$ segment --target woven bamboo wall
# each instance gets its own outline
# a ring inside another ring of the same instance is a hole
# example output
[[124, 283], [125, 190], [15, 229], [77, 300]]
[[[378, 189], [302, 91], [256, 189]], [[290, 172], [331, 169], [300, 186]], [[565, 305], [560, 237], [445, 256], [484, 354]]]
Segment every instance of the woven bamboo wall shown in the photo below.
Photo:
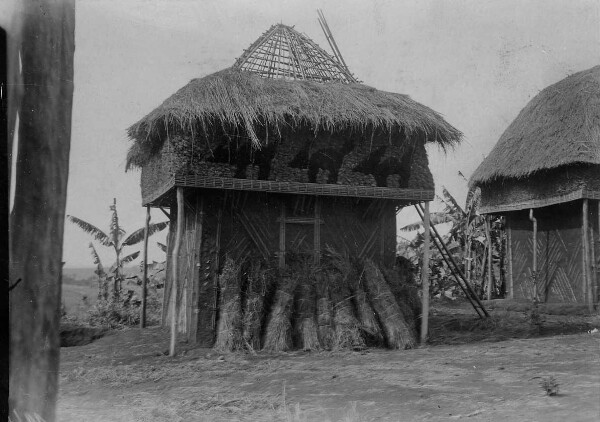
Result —
[[[217, 282], [218, 274], [227, 256], [240, 263], [250, 259], [267, 261], [275, 268], [278, 264], [280, 245], [280, 221], [284, 207], [286, 218], [291, 220], [285, 224], [285, 253], [300, 253], [313, 256], [316, 249], [325, 254], [327, 246], [354, 257], [370, 258], [379, 263], [392, 266], [395, 260], [396, 238], [395, 204], [391, 201], [379, 200], [360, 200], [349, 198], [320, 198], [320, 244], [315, 248], [315, 206], [317, 199], [313, 196], [270, 194], [266, 193], [187, 190], [185, 194], [184, 233], [180, 248], [179, 265], [178, 298], [181, 311], [178, 317], [178, 329], [191, 341], [206, 347], [212, 347], [217, 316]], [[163, 324], [168, 326], [170, 319], [170, 301], [172, 285], [172, 254], [176, 224], [177, 212], [174, 206], [171, 210], [172, 223], [168, 237], [167, 272], [163, 313]]]
[[[583, 265], [582, 200], [569, 203], [533, 210], [538, 225], [537, 244], [538, 290], [541, 301], [551, 303], [586, 303], [587, 296]], [[515, 299], [531, 300], [533, 296], [533, 285], [531, 277], [533, 256], [532, 223], [529, 219], [528, 211], [508, 213], [507, 220], [510, 233], [511, 274], [513, 291], [508, 293]], [[590, 210], [590, 223], [589, 236], [590, 248], [598, 237], [598, 206], [593, 204]], [[595, 284], [593, 288], [594, 302], [598, 301], [598, 279], [596, 275], [592, 279]], [[596, 243], [593, 255], [597, 257], [600, 249]]]

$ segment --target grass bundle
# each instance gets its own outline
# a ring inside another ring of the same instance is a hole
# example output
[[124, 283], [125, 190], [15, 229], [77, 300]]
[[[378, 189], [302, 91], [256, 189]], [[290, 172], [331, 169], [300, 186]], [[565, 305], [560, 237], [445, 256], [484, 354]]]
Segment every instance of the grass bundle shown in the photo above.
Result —
[[422, 304], [418, 292], [418, 288], [411, 281], [412, 274], [401, 270], [379, 267], [392, 292], [406, 320], [414, 331], [418, 328], [415, 323], [420, 316], [422, 311], [421, 308]]
[[416, 341], [414, 332], [406, 321], [404, 315], [401, 310], [380, 269], [370, 259], [366, 259], [364, 264], [364, 268], [367, 291], [369, 297], [372, 305], [378, 316], [383, 328], [388, 347], [394, 349], [402, 349], [411, 348], [416, 345]]
[[365, 283], [364, 276], [364, 271], [357, 275], [354, 283], [353, 290], [357, 313], [357, 317], [359, 322], [363, 337], [367, 345], [378, 346], [384, 344], [384, 339], [382, 330], [375, 313], [369, 301], [363, 285]]
[[299, 345], [303, 350], [316, 350], [320, 349], [318, 333], [318, 328], [315, 320], [316, 310], [316, 294], [314, 282], [314, 278], [309, 276], [305, 280], [304, 277], [298, 289], [297, 309], [298, 311], [297, 327], [296, 328]]
[[266, 327], [264, 342], [264, 349], [270, 351], [286, 351], [291, 349], [293, 345], [292, 338], [292, 333], [291, 316], [293, 308], [293, 294], [299, 279], [298, 274], [290, 276], [283, 276], [280, 283], [277, 288], [273, 304]]
[[334, 327], [333, 350], [348, 349], [362, 349], [366, 346], [361, 334], [360, 323], [354, 315], [351, 300], [351, 294], [346, 277], [336, 271], [327, 272], [331, 281], [331, 297], [333, 305], [333, 319]]
[[317, 302], [317, 314], [318, 336], [321, 347], [327, 350], [331, 350], [333, 343], [333, 334], [334, 336], [332, 321], [332, 308], [330, 298], [329, 285], [329, 281], [321, 271], [315, 275], [316, 282]]
[[242, 323], [243, 329], [243, 340], [246, 347], [250, 350], [260, 350], [261, 344], [261, 331], [264, 308], [264, 300], [267, 289], [267, 281], [266, 272], [260, 263], [252, 263], [248, 272], [248, 278], [243, 310], [244, 311]]
[[240, 266], [233, 261], [234, 260], [227, 256], [221, 275], [219, 276], [220, 296], [219, 317], [217, 329], [217, 336], [214, 348], [221, 351], [233, 351], [243, 349], [244, 345], [242, 335], [242, 311], [240, 293]]

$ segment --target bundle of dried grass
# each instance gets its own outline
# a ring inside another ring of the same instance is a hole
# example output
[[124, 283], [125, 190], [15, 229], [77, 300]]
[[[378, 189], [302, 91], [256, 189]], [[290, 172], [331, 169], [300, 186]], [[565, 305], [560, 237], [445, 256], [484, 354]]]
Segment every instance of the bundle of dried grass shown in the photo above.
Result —
[[230, 257], [227, 257], [224, 266], [223, 270], [219, 278], [220, 293], [219, 310], [219, 317], [217, 331], [217, 337], [214, 348], [221, 351], [233, 351], [243, 349], [242, 328], [242, 314], [240, 292], [240, 266], [233, 261]]
[[315, 282], [314, 278], [310, 276], [302, 280], [298, 289], [298, 298], [297, 302], [298, 316], [297, 324], [296, 328], [299, 345], [304, 351], [312, 350], [316, 350], [320, 349], [317, 324], [315, 320], [316, 308], [316, 299]]
[[384, 344], [384, 338], [382, 330], [374, 310], [370, 304], [366, 293], [364, 289], [364, 271], [361, 271], [356, 278], [353, 290], [359, 324], [366, 344], [372, 346], [380, 346]]
[[364, 263], [364, 268], [367, 291], [371, 303], [376, 312], [383, 327], [388, 348], [399, 349], [413, 348], [416, 344], [415, 334], [405, 319], [405, 317], [379, 268], [370, 259], [366, 259]]
[[421, 314], [421, 300], [419, 296], [417, 286], [409, 280], [412, 275], [406, 272], [399, 272], [397, 268], [392, 269], [383, 267], [379, 267], [392, 292], [404, 316], [406, 321], [415, 332], [418, 328], [416, 322]]
[[244, 311], [242, 323], [243, 329], [243, 340], [246, 347], [251, 351], [260, 350], [261, 344], [261, 330], [264, 307], [264, 300], [267, 289], [267, 281], [266, 272], [261, 263], [252, 263], [248, 272], [248, 279], [243, 311]]
[[317, 314], [318, 336], [321, 347], [327, 350], [332, 350], [334, 333], [332, 323], [332, 307], [330, 299], [329, 285], [329, 281], [322, 272], [315, 274], [317, 298]]
[[275, 294], [273, 305], [270, 313], [265, 332], [264, 345], [264, 349], [270, 351], [286, 351], [291, 349], [293, 345], [292, 338], [291, 314], [293, 309], [293, 293], [297, 285], [299, 278], [297, 274], [290, 276], [283, 276]]
[[361, 335], [360, 323], [354, 315], [351, 300], [351, 293], [348, 284], [348, 280], [340, 273], [335, 270], [327, 273], [331, 281], [331, 297], [333, 304], [333, 310], [334, 334], [332, 346], [334, 350], [347, 349], [359, 350], [365, 348], [365, 342]]

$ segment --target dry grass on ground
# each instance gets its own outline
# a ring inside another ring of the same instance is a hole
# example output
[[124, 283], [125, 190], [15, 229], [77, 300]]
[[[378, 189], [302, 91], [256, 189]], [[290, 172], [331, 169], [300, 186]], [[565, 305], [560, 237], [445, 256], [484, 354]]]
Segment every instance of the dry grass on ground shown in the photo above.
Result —
[[[418, 349], [394, 351], [372, 349], [360, 352], [306, 352], [241, 354], [220, 354], [208, 349], [191, 348], [181, 343], [179, 356], [173, 358], [163, 355], [168, 346], [168, 332], [162, 328], [132, 329], [114, 332], [88, 345], [62, 349], [59, 421], [155, 421], [159, 422], [194, 421], [326, 421], [335, 422], [448, 420], [465, 419], [471, 421], [517, 420], [522, 421], [596, 421], [600, 416], [600, 334], [589, 334], [586, 330], [600, 326], [598, 317], [561, 317], [544, 315], [541, 337], [532, 328], [526, 313], [497, 311], [488, 322], [479, 322], [464, 304], [436, 305], [432, 313], [431, 345]], [[547, 395], [541, 384], [552, 376], [560, 386], [558, 395]], [[562, 331], [570, 335], [556, 335]]]

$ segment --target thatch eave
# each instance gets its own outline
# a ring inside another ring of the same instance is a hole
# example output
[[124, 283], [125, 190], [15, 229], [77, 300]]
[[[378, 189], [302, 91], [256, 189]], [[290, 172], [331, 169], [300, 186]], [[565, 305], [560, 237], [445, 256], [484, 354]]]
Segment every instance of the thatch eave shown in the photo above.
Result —
[[157, 151], [172, 132], [192, 136], [208, 132], [211, 126], [236, 127], [242, 130], [257, 148], [266, 141], [257, 138], [256, 127], [267, 126], [274, 132], [305, 125], [312, 128], [315, 132], [324, 131], [334, 132], [349, 129], [362, 132], [370, 136], [369, 130], [386, 132], [393, 136], [418, 132], [424, 135], [424, 141], [435, 143], [444, 148], [457, 144], [463, 134], [444, 120], [440, 114], [404, 95], [380, 91], [358, 83], [320, 82], [301, 80], [267, 79], [250, 72], [230, 68], [192, 81], [166, 100], [158, 107], [128, 129], [128, 136], [135, 142], [128, 153], [127, 168], [142, 166], [152, 151]]

